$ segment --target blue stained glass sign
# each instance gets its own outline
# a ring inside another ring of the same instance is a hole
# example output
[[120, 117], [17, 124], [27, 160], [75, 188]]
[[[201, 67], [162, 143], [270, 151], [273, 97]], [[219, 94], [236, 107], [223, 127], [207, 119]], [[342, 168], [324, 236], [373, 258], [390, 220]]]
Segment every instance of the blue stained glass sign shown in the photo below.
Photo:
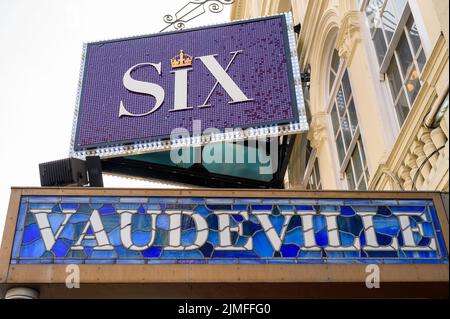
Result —
[[246, 198], [206, 198], [168, 197], [164, 198], [146, 197], [64, 197], [22, 196], [11, 258], [11, 264], [49, 264], [68, 263], [119, 264], [238, 264], [365, 263], [448, 263], [447, 251], [433, 202], [426, 200], [366, 200]]

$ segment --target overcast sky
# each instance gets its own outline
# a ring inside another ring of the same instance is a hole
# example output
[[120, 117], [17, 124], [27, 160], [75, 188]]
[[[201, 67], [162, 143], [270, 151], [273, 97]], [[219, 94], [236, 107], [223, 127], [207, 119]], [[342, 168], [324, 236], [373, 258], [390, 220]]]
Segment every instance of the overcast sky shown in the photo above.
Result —
[[[0, 0], [0, 235], [2, 235], [11, 186], [40, 186], [38, 163], [66, 158], [68, 155], [81, 58], [82, 44], [86, 42], [130, 36], [155, 33], [164, 28], [163, 15], [173, 14], [190, 1], [186, 0], [53, 0]], [[107, 176], [103, 179], [106, 187], [166, 187], [157, 184]], [[220, 14], [207, 13], [189, 23], [188, 27], [228, 21], [231, 7], [227, 6]]]

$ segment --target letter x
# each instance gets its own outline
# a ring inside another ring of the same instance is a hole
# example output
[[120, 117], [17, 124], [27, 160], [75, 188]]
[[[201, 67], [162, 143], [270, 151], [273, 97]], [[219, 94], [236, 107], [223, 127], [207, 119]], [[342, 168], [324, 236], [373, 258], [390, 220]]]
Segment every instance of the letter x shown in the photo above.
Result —
[[219, 84], [221, 84], [225, 91], [231, 96], [232, 100], [230, 104], [232, 103], [247, 102], [252, 100], [248, 99], [242, 91], [237, 85], [230, 77], [227, 73], [232, 64], [236, 58], [238, 54], [243, 52], [243, 49], [238, 51], [230, 52], [233, 56], [225, 69], [222, 68], [215, 58], [216, 55], [205, 56], [201, 57], [197, 57], [198, 60], [199, 58], [217, 80], [207, 97], [203, 104], [198, 107], [208, 107], [212, 106], [207, 104], [213, 93]]

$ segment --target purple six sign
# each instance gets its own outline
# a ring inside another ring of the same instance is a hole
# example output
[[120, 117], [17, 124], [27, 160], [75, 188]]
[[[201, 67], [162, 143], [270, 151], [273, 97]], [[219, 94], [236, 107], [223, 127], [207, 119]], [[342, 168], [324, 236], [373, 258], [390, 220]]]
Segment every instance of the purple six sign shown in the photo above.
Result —
[[174, 129], [183, 128], [192, 133], [196, 121], [201, 132], [211, 127], [223, 131], [229, 128], [248, 128], [242, 136], [232, 135], [235, 139], [271, 134], [280, 135], [300, 132], [307, 129], [297, 56], [291, 54], [295, 49], [295, 37], [292, 30], [292, 17], [287, 14], [252, 20], [234, 22], [222, 25], [116, 40], [89, 43], [84, 46], [81, 85], [79, 91], [71, 147], [72, 155], [79, 157], [96, 154], [104, 157], [167, 149], [174, 141], [168, 140]]

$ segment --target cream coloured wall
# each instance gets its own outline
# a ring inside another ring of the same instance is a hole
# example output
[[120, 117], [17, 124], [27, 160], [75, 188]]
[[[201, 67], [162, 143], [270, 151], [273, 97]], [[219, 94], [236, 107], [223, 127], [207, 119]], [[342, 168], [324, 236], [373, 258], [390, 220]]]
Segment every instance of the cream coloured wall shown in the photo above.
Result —
[[447, 0], [432, 0], [435, 8], [435, 13], [436, 11], [442, 30], [442, 31], [447, 43], [449, 43], [449, 14], [448, 16], [449, 8], [449, 1]]
[[[341, 72], [348, 70], [355, 100], [362, 139], [365, 149], [370, 176], [369, 187], [375, 190], [410, 190], [415, 179], [414, 188], [424, 190], [448, 190], [448, 110], [438, 128], [428, 128], [448, 92], [448, 0], [408, 0], [412, 12], [418, 28], [427, 58], [427, 63], [421, 75], [422, 88], [404, 125], [400, 127], [393, 108], [387, 82], [380, 72], [365, 16], [358, 6], [364, 1], [352, 0], [291, 0], [291, 9], [296, 23], [301, 23], [302, 30], [298, 43], [298, 54], [301, 67], [311, 66], [310, 106], [312, 117], [308, 138], [318, 158], [323, 188], [328, 189], [346, 189], [346, 184], [340, 171], [330, 115], [328, 77], [331, 52], [336, 48], [342, 60]], [[236, 0], [234, 7], [242, 10], [233, 10], [232, 19], [247, 18], [284, 12], [288, 6], [280, 1], [272, 0], [259, 1], [264, 5], [255, 11], [251, 0]], [[289, 177], [290, 188], [303, 188], [303, 176], [298, 167], [302, 164], [295, 160], [302, 147], [297, 144], [290, 164]], [[443, 149], [437, 152], [438, 147]]]

